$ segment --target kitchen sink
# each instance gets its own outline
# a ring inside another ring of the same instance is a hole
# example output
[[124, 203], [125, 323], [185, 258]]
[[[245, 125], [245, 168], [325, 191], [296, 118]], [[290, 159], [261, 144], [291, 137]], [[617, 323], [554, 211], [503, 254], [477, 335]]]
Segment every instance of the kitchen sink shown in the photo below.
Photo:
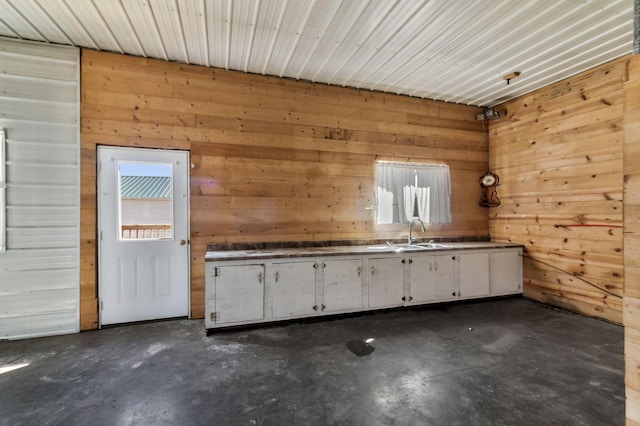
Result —
[[416, 245], [423, 247], [427, 249], [449, 249], [453, 248], [453, 246], [444, 244], [436, 243], [420, 243]]
[[453, 246], [437, 243], [402, 243], [398, 244], [391, 244], [371, 246], [367, 247], [369, 250], [376, 251], [420, 251], [438, 249], [449, 249], [453, 248]]

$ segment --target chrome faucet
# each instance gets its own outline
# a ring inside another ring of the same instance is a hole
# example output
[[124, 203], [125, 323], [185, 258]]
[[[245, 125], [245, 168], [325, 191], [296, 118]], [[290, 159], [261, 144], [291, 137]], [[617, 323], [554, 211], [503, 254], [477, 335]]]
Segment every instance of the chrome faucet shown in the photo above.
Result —
[[420, 219], [418, 218], [414, 218], [410, 223], [409, 228], [408, 245], [411, 245], [414, 241], [415, 240], [412, 236], [412, 230], [414, 223], [418, 222], [421, 226], [422, 230], [422, 232], [425, 232], [425, 226], [424, 222]]

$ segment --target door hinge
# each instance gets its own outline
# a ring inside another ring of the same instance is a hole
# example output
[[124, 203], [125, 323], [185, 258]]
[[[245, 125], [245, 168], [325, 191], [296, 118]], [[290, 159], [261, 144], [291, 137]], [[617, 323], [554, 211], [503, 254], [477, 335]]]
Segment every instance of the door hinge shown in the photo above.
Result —
[[215, 267], [214, 270], [214, 277], [216, 277], [220, 276], [220, 269], [219, 267]]
[[99, 305], [100, 303], [100, 311], [103, 311], [103, 307], [104, 305], [103, 300], [100, 300]]
[[211, 321], [215, 322], [220, 320], [220, 313], [214, 312], [213, 311], [210, 315], [210, 317]]

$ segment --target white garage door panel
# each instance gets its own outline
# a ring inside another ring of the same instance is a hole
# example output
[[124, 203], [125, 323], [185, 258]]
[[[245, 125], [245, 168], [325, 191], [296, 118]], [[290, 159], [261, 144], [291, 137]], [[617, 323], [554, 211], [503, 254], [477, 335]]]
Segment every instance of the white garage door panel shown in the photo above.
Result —
[[15, 163], [7, 162], [6, 173], [7, 185], [16, 184], [21, 184], [40, 185], [45, 187], [55, 185], [77, 186], [78, 180], [78, 166], [74, 165], [70, 166], [66, 165], [47, 165], [23, 163]]
[[63, 290], [68, 288], [69, 284], [75, 282], [78, 277], [78, 271], [73, 269], [60, 269], [56, 270], [48, 269], [46, 270], [16, 271], [7, 271], [3, 272], [3, 278], [7, 280], [3, 287], [8, 293], [13, 293], [29, 291], [56, 290], [58, 289]]
[[11, 339], [77, 332], [79, 328], [79, 289], [80, 145], [79, 141], [80, 65], [78, 49], [51, 45], [31, 43], [0, 38], [0, 125], [6, 133], [6, 223], [7, 251], [0, 254], [0, 339], [7, 338]]
[[62, 269], [71, 269], [78, 270], [78, 248], [35, 249], [25, 250], [12, 250], [9, 246], [8, 250], [0, 255], [0, 292], [5, 286], [4, 272]]
[[48, 165], [65, 165], [75, 165], [78, 152], [78, 147], [73, 145], [47, 142], [43, 143], [30, 142], [18, 140], [9, 140], [6, 144], [6, 154], [8, 163], [24, 163]]
[[6, 136], [7, 143], [18, 142], [37, 142], [42, 143], [65, 144], [79, 148], [78, 123], [50, 122], [41, 123], [37, 122], [23, 123], [18, 122], [17, 125], [12, 125], [15, 121], [5, 117], [0, 117], [0, 126], [9, 130]]
[[9, 205], [7, 209], [7, 226], [23, 227], [31, 226], [72, 227], [77, 225], [79, 215], [77, 207], [62, 207], [54, 206], [43, 208], [45, 203], [35, 206], [15, 206]]
[[77, 327], [77, 321], [72, 312], [61, 311], [63, 312], [58, 312], [38, 315], [28, 314], [12, 317], [0, 318], [0, 337], [5, 337], [13, 339], [36, 337], [69, 333], [72, 330]]
[[7, 74], [11, 75], [34, 78], [38, 78], [46, 80], [67, 81], [75, 81], [73, 77], [76, 69], [77, 65], [70, 60], [64, 60], [48, 59], [40, 57], [32, 57], [20, 55], [9, 54], [2, 52], [0, 54], [0, 71]]
[[48, 81], [44, 81], [37, 79], [29, 78], [29, 85], [19, 84], [26, 78], [21, 76], [2, 74], [0, 76], [0, 91], [5, 97], [29, 99], [50, 100], [60, 102], [75, 102], [77, 95], [77, 87], [74, 81], [67, 86], [59, 85], [52, 86]]
[[50, 248], [67, 247], [76, 243], [76, 237], [74, 234], [75, 227], [69, 228], [62, 227], [58, 228], [47, 227], [25, 228], [20, 228], [8, 227], [7, 232], [7, 245], [16, 249], [43, 248]]
[[0, 318], [10, 316], [47, 314], [51, 312], [58, 312], [63, 311], [72, 312], [76, 309], [77, 289], [72, 288], [68, 289], [63, 289], [36, 291], [27, 293], [22, 293], [6, 294], [0, 295], [0, 304], [3, 308]]
[[[47, 188], [36, 186], [24, 186], [18, 187], [14, 186], [13, 188], [9, 188], [7, 192], [7, 204], [15, 206], [36, 206], [45, 205], [54, 207], [73, 206], [79, 196], [77, 187], [51, 187]], [[75, 207], [69, 207], [69, 209], [74, 209], [75, 214]]]
[[[5, 111], [10, 110], [12, 117], [18, 120], [41, 121], [59, 121], [69, 122], [74, 120], [77, 116], [77, 108], [75, 104], [67, 102], [57, 102], [47, 101], [25, 100], [14, 98], [0, 98], [0, 110]], [[55, 107], [55, 115], [51, 114], [51, 107]]]

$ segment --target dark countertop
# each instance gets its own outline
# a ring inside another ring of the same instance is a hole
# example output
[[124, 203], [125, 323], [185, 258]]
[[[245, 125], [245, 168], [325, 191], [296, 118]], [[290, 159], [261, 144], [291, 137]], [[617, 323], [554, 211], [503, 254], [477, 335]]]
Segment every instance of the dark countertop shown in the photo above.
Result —
[[438, 248], [411, 249], [403, 248], [401, 244], [388, 246], [386, 244], [333, 246], [319, 247], [302, 247], [244, 250], [230, 250], [208, 251], [205, 256], [205, 261], [228, 261], [260, 259], [339, 256], [352, 255], [360, 256], [365, 255], [390, 254], [422, 254], [434, 252], [467, 250], [513, 248], [524, 247], [519, 244], [496, 242], [447, 242], [437, 244]]

